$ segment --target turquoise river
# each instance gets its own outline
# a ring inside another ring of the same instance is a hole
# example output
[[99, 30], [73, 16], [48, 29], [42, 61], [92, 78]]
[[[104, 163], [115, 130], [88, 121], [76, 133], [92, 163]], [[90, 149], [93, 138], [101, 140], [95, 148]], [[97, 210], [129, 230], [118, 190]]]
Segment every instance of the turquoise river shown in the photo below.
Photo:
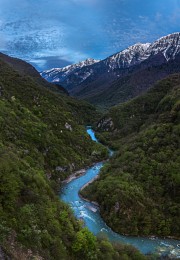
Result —
[[[96, 177], [99, 173], [105, 162], [100, 162], [86, 170], [84, 175], [72, 180], [71, 182], [64, 184], [61, 192], [60, 197], [64, 202], [68, 203], [73, 210], [75, 215], [78, 219], [82, 219], [91, 232], [96, 235], [102, 232], [108, 237], [110, 241], [114, 241], [122, 243], [130, 244], [139, 249], [142, 253], [146, 254], [151, 253], [156, 253], [160, 255], [169, 255], [173, 259], [180, 259], [180, 241], [172, 239], [166, 239], [154, 237], [149, 238], [143, 237], [134, 237], [121, 235], [116, 233], [109, 228], [101, 217], [98, 207], [93, 204], [82, 199], [79, 195], [79, 191], [85, 184], [89, 182]], [[90, 136], [92, 140], [98, 142], [92, 129], [87, 127], [87, 132]], [[112, 156], [113, 152], [109, 150], [110, 156]]]

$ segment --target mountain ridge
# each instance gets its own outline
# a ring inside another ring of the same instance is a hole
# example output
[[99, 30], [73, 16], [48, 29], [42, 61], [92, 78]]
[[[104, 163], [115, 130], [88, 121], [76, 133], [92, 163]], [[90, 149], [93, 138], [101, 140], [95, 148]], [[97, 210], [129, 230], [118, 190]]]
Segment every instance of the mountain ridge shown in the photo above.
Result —
[[[58, 69], [53, 69], [52, 68], [50, 78], [47, 70], [41, 73], [41, 75], [48, 80], [52, 82], [56, 80], [60, 83], [64, 84], [64, 87], [69, 90], [72, 95], [78, 96], [78, 90], [75, 88], [82, 88], [87, 85], [91, 87], [91, 83], [94, 84], [94, 82], [104, 76], [106, 82], [108, 84], [122, 76], [121, 75], [121, 70], [131, 68], [129, 67], [135, 66], [156, 55], [161, 52], [165, 58], [164, 62], [169, 61], [175, 58], [180, 52], [180, 33], [178, 32], [160, 38], [152, 43], [138, 43], [129, 47], [128, 48], [110, 56], [103, 60], [95, 62], [89, 65], [83, 66], [80, 69], [77, 64], [70, 66], [71, 70], [65, 79], [56, 73], [54, 71]], [[63, 68], [59, 70], [63, 72]], [[55, 76], [54, 79], [53, 72]], [[74, 68], [74, 70], [71, 69]]]
[[33, 78], [37, 83], [42, 85], [47, 88], [55, 92], [63, 93], [68, 95], [68, 94], [67, 90], [60, 85], [54, 84], [46, 81], [32, 65], [20, 59], [12, 57], [0, 52], [0, 59], [10, 66], [15, 70], [18, 71], [19, 74], [23, 76], [29, 76]]
[[80, 92], [78, 93], [78, 97], [86, 100], [91, 103], [103, 108], [106, 109], [113, 106], [127, 101], [135, 97], [144, 93], [153, 86], [153, 84], [162, 79], [172, 74], [180, 72], [180, 55], [177, 55], [175, 59], [168, 61], [170, 62], [165, 62], [165, 57], [160, 53], [151, 58], [135, 66], [128, 69], [123, 72], [124, 75], [117, 80], [113, 81], [110, 85], [111, 86], [103, 89], [103, 90], [96, 93], [90, 91], [87, 85], [87, 94], [85, 88]]
[[[42, 77], [43, 77], [49, 82], [58, 83], [56, 84], [62, 83], [66, 85], [69, 84], [69, 77], [77, 71], [83, 68], [84, 67], [90, 66], [100, 61], [101, 60], [97, 60], [90, 58], [75, 64], [69, 65], [65, 67], [61, 68], [54, 68], [40, 73]], [[80, 83], [84, 81], [89, 75], [89, 73], [84, 75], [83, 76], [80, 80]]]

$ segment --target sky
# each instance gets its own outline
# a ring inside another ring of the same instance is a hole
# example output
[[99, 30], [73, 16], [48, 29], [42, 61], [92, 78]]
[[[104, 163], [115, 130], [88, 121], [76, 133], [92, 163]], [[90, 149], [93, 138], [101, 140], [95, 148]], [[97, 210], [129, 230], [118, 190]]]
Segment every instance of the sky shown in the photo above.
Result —
[[84, 60], [87, 58], [103, 59], [132, 45], [138, 42], [144, 43], [153, 41], [161, 37], [171, 33], [180, 31], [180, 0], [0, 0], [0, 52], [23, 59], [31, 63], [40, 71], [56, 67], [61, 67]]

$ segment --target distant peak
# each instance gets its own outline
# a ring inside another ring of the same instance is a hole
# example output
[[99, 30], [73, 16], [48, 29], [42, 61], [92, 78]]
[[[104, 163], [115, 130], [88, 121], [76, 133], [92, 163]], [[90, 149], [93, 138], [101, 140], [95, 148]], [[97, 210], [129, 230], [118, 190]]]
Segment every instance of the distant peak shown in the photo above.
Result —
[[92, 58], [88, 58], [84, 61], [97, 62], [101, 60], [97, 60]]
[[45, 73], [58, 72], [70, 70], [76, 68], [81, 68], [86, 66], [95, 64], [96, 63], [101, 61], [99, 60], [98, 60], [91, 58], [87, 58], [86, 60], [78, 62], [78, 63], [73, 64], [66, 66], [62, 68], [53, 68], [49, 70], [44, 71]]
[[131, 46], [124, 50], [134, 49], [138, 49], [139, 51], [139, 49], [146, 50], [148, 49], [151, 44], [152, 43], [139, 43], [141, 42], [137, 43]]
[[90, 65], [98, 62], [101, 60], [96, 60], [92, 58], [87, 58], [86, 60], [82, 61], [81, 61], [77, 64], [85, 64]]
[[173, 33], [162, 37], [158, 39], [153, 43], [151, 44], [154, 44], [158, 42], [170, 42], [174, 40], [180, 40], [180, 32], [176, 32], [178, 33]]
[[164, 39], [173, 38], [180, 37], [180, 32], [174, 32], [176, 33], [169, 34], [165, 36], [159, 38], [159, 40]]

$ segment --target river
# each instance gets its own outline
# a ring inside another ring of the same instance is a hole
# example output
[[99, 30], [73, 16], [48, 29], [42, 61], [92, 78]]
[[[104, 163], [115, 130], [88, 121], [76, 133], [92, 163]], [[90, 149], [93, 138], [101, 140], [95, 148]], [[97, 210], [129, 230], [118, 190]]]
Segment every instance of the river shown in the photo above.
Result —
[[[171, 259], [180, 258], [180, 241], [172, 239], [153, 238], [137, 237], [126, 236], [118, 234], [113, 231], [109, 228], [101, 217], [98, 207], [93, 204], [82, 199], [79, 195], [79, 191], [83, 186], [94, 178], [98, 175], [102, 167], [104, 166], [105, 162], [100, 162], [86, 170], [85, 175], [73, 180], [69, 183], [64, 184], [61, 192], [60, 197], [64, 202], [68, 203], [73, 210], [75, 215], [79, 219], [83, 219], [85, 224], [94, 235], [96, 235], [103, 232], [109, 239], [110, 241], [114, 241], [122, 243], [130, 244], [139, 249], [142, 253], [146, 254], [151, 253], [157, 253], [161, 255], [168, 255], [173, 258]], [[90, 136], [92, 140], [98, 142], [92, 129], [88, 127], [87, 132]], [[110, 156], [112, 156], [113, 152], [109, 150], [110, 152]]]

